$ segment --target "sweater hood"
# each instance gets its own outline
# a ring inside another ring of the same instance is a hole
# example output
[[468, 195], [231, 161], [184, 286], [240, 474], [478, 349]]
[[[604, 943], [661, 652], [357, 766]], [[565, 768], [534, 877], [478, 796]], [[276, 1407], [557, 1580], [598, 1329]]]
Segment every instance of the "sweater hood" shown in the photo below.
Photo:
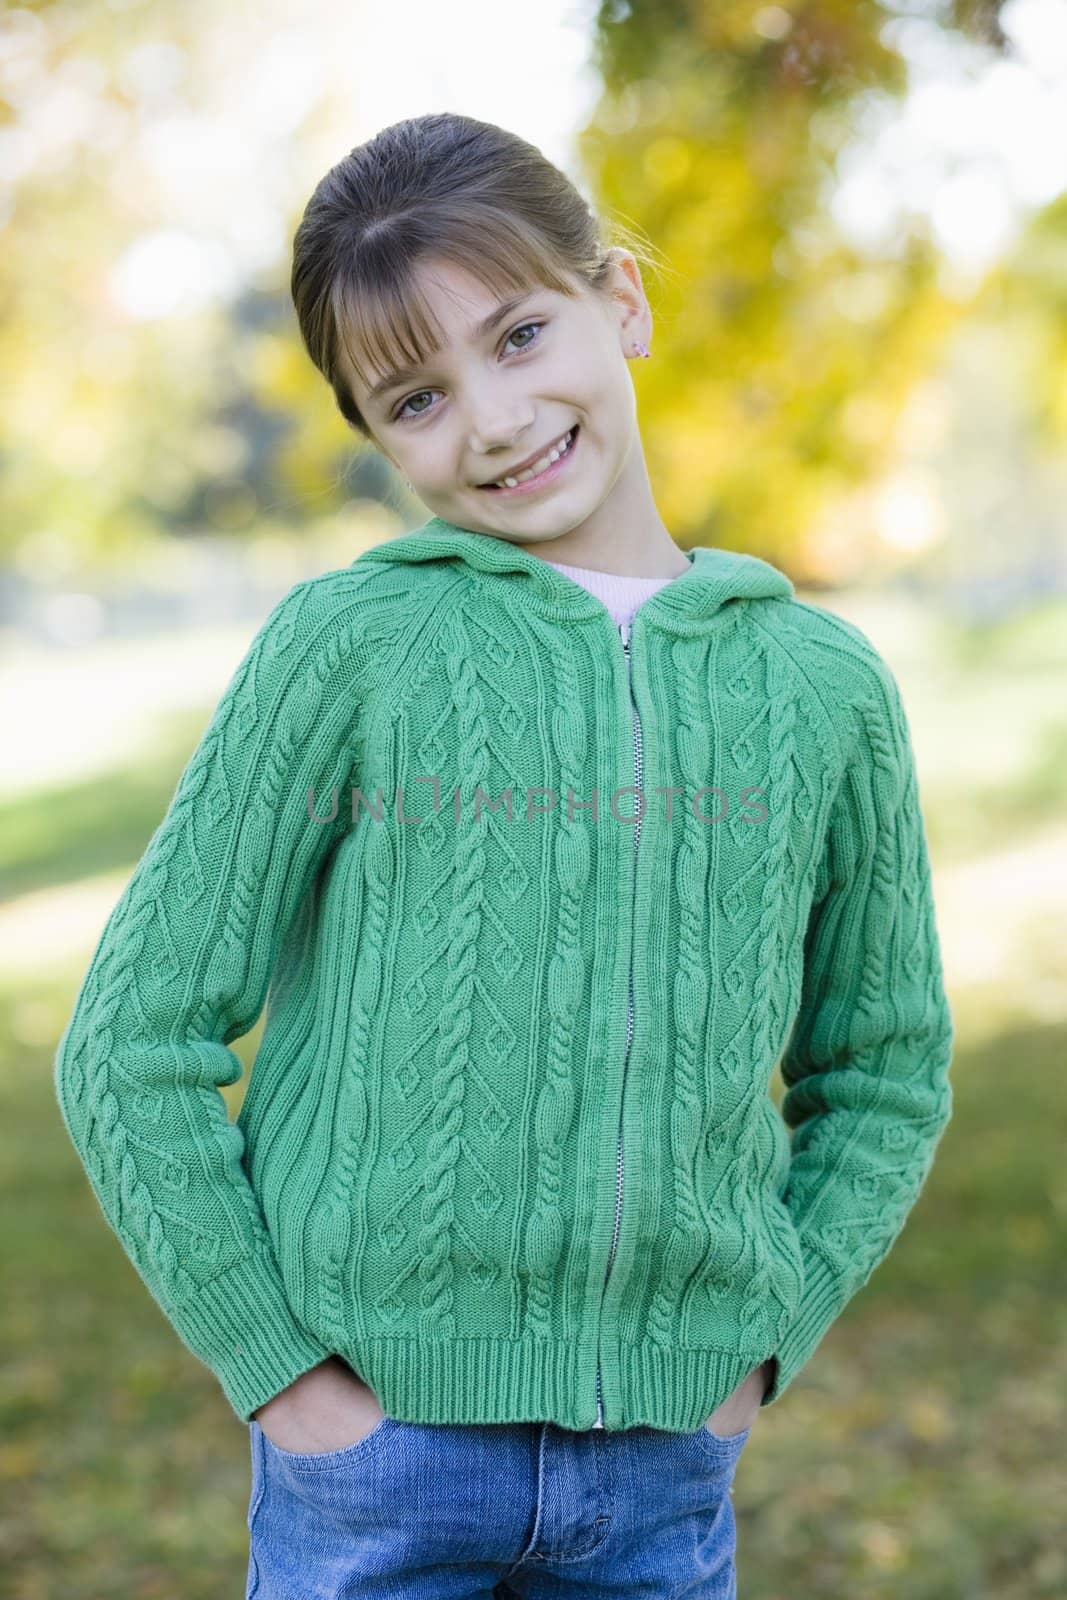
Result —
[[[528, 602], [544, 614], [559, 618], [590, 617], [606, 610], [599, 599], [541, 557], [502, 538], [463, 528], [435, 516], [418, 529], [369, 548], [358, 560], [394, 563], [440, 562], [466, 566], [492, 583], [518, 584]], [[731, 602], [761, 600], [791, 600], [795, 587], [784, 573], [759, 557], [715, 547], [699, 546], [685, 553], [691, 567], [645, 601], [640, 612], [674, 631], [688, 632], [717, 617]]]

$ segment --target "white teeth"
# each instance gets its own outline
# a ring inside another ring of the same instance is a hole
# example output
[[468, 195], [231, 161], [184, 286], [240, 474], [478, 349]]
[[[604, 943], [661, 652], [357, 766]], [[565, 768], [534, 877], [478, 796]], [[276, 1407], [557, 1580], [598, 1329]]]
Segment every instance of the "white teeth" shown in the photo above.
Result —
[[546, 455], [520, 474], [496, 481], [492, 486], [512, 488], [544, 471], [566, 452], [573, 430], [569, 430], [551, 449]]

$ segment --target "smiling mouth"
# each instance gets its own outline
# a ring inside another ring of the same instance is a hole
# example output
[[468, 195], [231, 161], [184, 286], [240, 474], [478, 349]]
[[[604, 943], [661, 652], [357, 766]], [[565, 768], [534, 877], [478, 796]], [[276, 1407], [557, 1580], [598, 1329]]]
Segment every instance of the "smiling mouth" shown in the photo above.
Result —
[[553, 457], [554, 446], [540, 459], [548, 462], [539, 473], [532, 467], [493, 483], [481, 484], [479, 488], [506, 496], [537, 488], [555, 477], [572, 454], [580, 427], [576, 424], [564, 437], [566, 442], [562, 451]]

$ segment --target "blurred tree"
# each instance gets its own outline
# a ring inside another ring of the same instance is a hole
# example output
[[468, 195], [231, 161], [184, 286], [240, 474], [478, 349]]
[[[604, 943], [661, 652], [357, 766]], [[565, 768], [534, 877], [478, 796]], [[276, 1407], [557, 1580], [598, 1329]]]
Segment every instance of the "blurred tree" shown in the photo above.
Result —
[[[288, 297], [289, 239], [315, 174], [282, 157], [314, 130], [315, 104], [282, 115], [246, 176], [236, 171], [226, 215], [199, 201], [195, 177], [215, 160], [214, 123], [255, 68], [245, 16], [200, 0], [115, 0], [79, 8], [57, 3], [14, 8], [0, 18], [0, 434], [0, 541], [35, 571], [62, 575], [88, 561], [124, 561], [158, 532], [219, 531], [234, 535], [334, 513], [350, 495], [396, 499], [389, 471], [346, 428], [300, 346]], [[757, 549], [807, 582], [826, 575], [812, 532], [822, 515], [887, 461], [898, 411], [970, 306], [938, 286], [939, 255], [919, 220], [881, 257], [843, 242], [828, 206], [837, 163], [871, 114], [903, 93], [908, 71], [887, 24], [906, 16], [1001, 51], [1000, 0], [788, 0], [605, 0], [595, 18], [595, 58], [604, 78], [604, 98], [578, 145], [593, 197], [609, 217], [635, 223], [670, 266], [665, 290], [649, 284], [656, 314], [655, 359], [636, 373], [657, 501], [677, 538]], [[243, 256], [249, 191], [266, 191], [271, 244]], [[1025, 291], [1062, 309], [1062, 277], [1051, 270], [1028, 279]], [[1049, 359], [1045, 414], [1063, 419], [1063, 382]], [[256, 48], [291, 18], [268, 0]], [[157, 174], [184, 174], [183, 211]], [[1050, 264], [1062, 225], [1043, 241]], [[203, 291], [189, 302], [175, 287], [183, 282]]]
[[[101, 0], [84, 7], [44, 3], [0, 13], [0, 549], [36, 576], [69, 579], [101, 566], [124, 572], [150, 539], [175, 533], [239, 533], [301, 519], [305, 492], [309, 516], [346, 498], [340, 479], [352, 459], [351, 439], [316, 374], [301, 360], [285, 284], [286, 246], [278, 220], [291, 210], [307, 179], [281, 159], [301, 110], [242, 111], [242, 98], [291, 20], [278, 0], [258, 6], [254, 30], [245, 14], [201, 0]], [[204, 177], [222, 161], [234, 176], [224, 211]], [[280, 441], [291, 431], [305, 443], [290, 479], [279, 467]]]
[[[840, 236], [827, 205], [836, 159], [856, 140], [864, 115], [906, 87], [906, 63], [891, 45], [886, 23], [901, 12], [964, 30], [996, 51], [1004, 46], [995, 2], [880, 4], [872, 0], [796, 0], [779, 6], [741, 0], [603, 0], [597, 24], [597, 61], [606, 89], [579, 147], [593, 189], [608, 217], [635, 218], [670, 264], [667, 291], [654, 298], [656, 359], [639, 372], [645, 438], [658, 504], [677, 539], [758, 551], [807, 584], [844, 574], [839, 542], [826, 563], [810, 535], [822, 514], [881, 470], [894, 453], [893, 426], [916, 383], [970, 307], [949, 297], [939, 283], [939, 255], [919, 220], [884, 259], [860, 252]], [[853, 569], [863, 566], [870, 530], [856, 529]]]

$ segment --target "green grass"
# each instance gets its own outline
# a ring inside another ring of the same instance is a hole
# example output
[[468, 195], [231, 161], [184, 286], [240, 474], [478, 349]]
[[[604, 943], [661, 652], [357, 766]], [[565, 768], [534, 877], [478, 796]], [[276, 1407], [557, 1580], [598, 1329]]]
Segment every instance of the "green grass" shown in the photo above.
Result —
[[204, 713], [170, 717], [160, 727], [156, 746], [126, 764], [65, 786], [0, 801], [0, 895], [6, 898], [63, 884], [97, 873], [133, 867], [131, 849], [140, 854], [166, 811], [185, 763], [207, 723]]

